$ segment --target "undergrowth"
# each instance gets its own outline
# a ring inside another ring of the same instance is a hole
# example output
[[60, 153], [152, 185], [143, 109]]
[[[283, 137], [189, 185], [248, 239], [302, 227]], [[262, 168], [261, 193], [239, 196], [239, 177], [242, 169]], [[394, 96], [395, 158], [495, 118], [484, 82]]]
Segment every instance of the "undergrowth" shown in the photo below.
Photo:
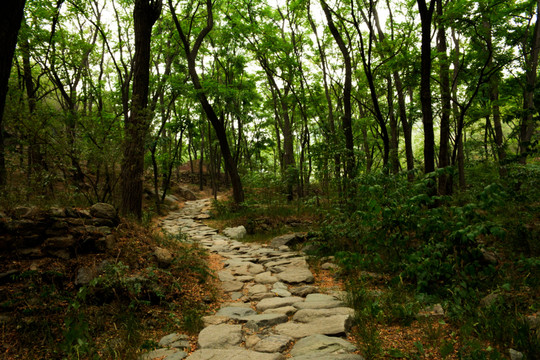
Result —
[[[197, 333], [202, 327], [202, 317], [216, 299], [212, 277], [205, 261], [206, 253], [199, 247], [183, 242], [183, 237], [157, 234], [135, 224], [125, 223], [117, 230], [118, 245], [113, 254], [81, 256], [67, 261], [35, 260], [33, 265], [17, 259], [3, 259], [5, 263], [9, 260], [23, 268], [35, 268], [19, 272], [5, 284], [1, 284], [0, 308], [3, 330], [1, 336], [2, 344], [10, 344], [2, 350], [2, 358], [39, 359], [136, 359], [141, 352], [157, 347], [155, 340], [169, 332]], [[155, 246], [166, 247], [175, 253], [174, 259], [169, 267], [160, 268], [152, 256]], [[75, 285], [73, 281], [77, 272], [82, 267], [92, 268], [98, 275], [85, 285]]]

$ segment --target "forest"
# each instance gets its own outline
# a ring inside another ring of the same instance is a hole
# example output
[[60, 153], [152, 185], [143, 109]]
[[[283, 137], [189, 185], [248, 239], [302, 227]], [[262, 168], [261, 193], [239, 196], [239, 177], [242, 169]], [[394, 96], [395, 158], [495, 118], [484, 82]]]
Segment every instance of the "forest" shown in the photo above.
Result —
[[[13, 0], [0, 3], [0, 230], [7, 231], [7, 221], [23, 206], [49, 210], [57, 206], [79, 208], [105, 203], [113, 205], [127, 224], [125, 237], [148, 232], [154, 220], [167, 213], [167, 195], [177, 194], [179, 184], [189, 184], [194, 191], [206, 189], [214, 201], [213, 216], [220, 225], [245, 225], [252, 237], [278, 235], [289, 230], [285, 223], [298, 222], [306, 233], [315, 260], [332, 254], [358, 311], [359, 333], [361, 354], [368, 359], [387, 357], [426, 358], [425, 351], [417, 346], [409, 353], [385, 350], [376, 324], [410, 324], [421, 304], [442, 303], [456, 332], [472, 342], [432, 341], [442, 359], [456, 351], [459, 358], [505, 358], [512, 347], [528, 360], [539, 357], [540, 213], [539, 111], [540, 0], [131, 0]], [[389, 295], [381, 300], [369, 294], [370, 281], [359, 275], [367, 271], [387, 274]], [[8, 259], [24, 257], [0, 235], [4, 271], [8, 271]], [[0, 295], [0, 312], [12, 311], [17, 297]], [[76, 340], [57, 351], [58, 358], [77, 358], [72, 352]], [[137, 340], [113, 357], [126, 359]], [[487, 306], [483, 300], [489, 294], [499, 296]], [[59, 316], [78, 310], [72, 303]], [[91, 339], [87, 329], [75, 339]], [[20, 273], [38, 282], [33, 271]], [[88, 345], [82, 353], [97, 358]]]

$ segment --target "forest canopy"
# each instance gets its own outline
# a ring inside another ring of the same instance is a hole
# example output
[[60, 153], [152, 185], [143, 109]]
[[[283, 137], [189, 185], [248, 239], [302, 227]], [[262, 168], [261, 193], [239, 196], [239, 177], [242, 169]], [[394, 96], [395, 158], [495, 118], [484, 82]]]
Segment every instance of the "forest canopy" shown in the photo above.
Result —
[[[232, 187], [235, 202], [243, 202], [242, 176], [268, 172], [280, 178], [289, 200], [316, 192], [347, 195], [357, 177], [374, 171], [406, 175], [409, 180], [439, 169], [430, 194], [448, 195], [467, 186], [466, 167], [477, 162], [495, 163], [503, 177], [509, 164], [524, 163], [537, 157], [538, 131], [538, 59], [540, 44], [539, 1], [511, 0], [500, 1], [448, 0], [258, 1], [65, 0], [51, 1], [16, 1], [1, 14], [13, 24], [6, 23], [1, 36], [17, 40], [12, 59], [3, 51], [2, 69], [9, 79], [0, 131], [0, 183], [19, 195], [82, 197], [87, 203], [114, 202], [126, 213], [141, 217], [142, 177], [153, 179], [156, 192], [165, 195], [176, 168], [188, 160], [203, 160], [213, 179], [225, 176]], [[24, 6], [20, 27], [11, 7]]]

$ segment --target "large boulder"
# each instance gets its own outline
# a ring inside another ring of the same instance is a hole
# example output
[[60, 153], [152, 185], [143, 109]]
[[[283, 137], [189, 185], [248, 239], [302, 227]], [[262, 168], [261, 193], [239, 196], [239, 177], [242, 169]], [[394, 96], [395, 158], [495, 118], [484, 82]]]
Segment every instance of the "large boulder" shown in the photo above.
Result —
[[112, 205], [105, 203], [97, 203], [93, 205], [92, 205], [90, 209], [90, 213], [93, 217], [107, 219], [114, 221], [118, 220], [117, 219], [117, 214], [116, 209]]
[[242, 225], [237, 227], [231, 228], [225, 228], [222, 233], [232, 239], [242, 239], [247, 233], [246, 228]]
[[178, 194], [186, 200], [190, 201], [197, 200], [197, 198], [195, 194], [190, 190], [186, 188], [180, 187], [178, 189]]
[[282, 246], [286, 246], [290, 247], [301, 243], [305, 241], [306, 239], [306, 233], [290, 233], [273, 238], [270, 243], [270, 246], [277, 249]]

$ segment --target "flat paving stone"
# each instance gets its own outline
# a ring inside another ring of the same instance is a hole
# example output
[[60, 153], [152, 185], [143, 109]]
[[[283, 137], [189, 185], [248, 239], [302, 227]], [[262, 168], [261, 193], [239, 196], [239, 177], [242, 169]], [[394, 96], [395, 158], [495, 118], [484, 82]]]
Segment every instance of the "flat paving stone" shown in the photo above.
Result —
[[276, 277], [280, 280], [286, 283], [292, 284], [303, 283], [310, 283], [314, 282], [314, 278], [312, 273], [308, 268], [300, 267], [288, 267], [283, 271], [276, 274]]
[[264, 338], [259, 341], [253, 346], [253, 350], [266, 353], [275, 353], [282, 352], [286, 350], [289, 344], [293, 339], [290, 337], [282, 335], [271, 335]]
[[323, 355], [317, 354], [306, 354], [308, 355], [304, 355], [290, 358], [287, 360], [364, 360], [364, 359], [361, 355], [353, 354], [327, 354]]
[[250, 315], [238, 318], [238, 321], [249, 322], [258, 327], [258, 328], [271, 326], [287, 322], [288, 320], [288, 316], [284, 314], [270, 314], [260, 314]]
[[221, 324], [219, 325], [212, 325], [205, 328], [199, 333], [198, 340], [198, 344], [200, 348], [222, 349], [229, 348], [239, 345], [243, 341], [241, 325], [235, 325]]
[[287, 322], [288, 323], [278, 324], [273, 330], [278, 334], [290, 336], [297, 339], [316, 334], [331, 335], [341, 335], [346, 333], [350, 328], [351, 323], [349, 315], [336, 315], [323, 318], [307, 323]]
[[239, 319], [248, 316], [252, 315], [256, 315], [256, 313], [253, 309], [249, 308], [241, 307], [224, 307], [219, 310], [215, 315], [218, 316], [224, 316], [233, 319]]
[[222, 283], [222, 287], [224, 291], [229, 292], [234, 292], [239, 291], [243, 288], [244, 284], [243, 282], [237, 281], [225, 281], [223, 282]]
[[278, 278], [272, 275], [273, 274], [269, 271], [268, 271], [266, 272], [265, 272], [255, 275], [254, 280], [256, 283], [265, 284], [273, 284], [277, 282], [278, 280]]
[[264, 353], [250, 350], [240, 349], [202, 349], [196, 351], [186, 359], [190, 360], [283, 360], [284, 356], [278, 353]]
[[310, 355], [314, 355], [314, 353], [325, 354], [335, 354], [350, 353], [356, 350], [356, 346], [345, 340], [340, 338], [325, 336], [327, 335], [316, 334], [298, 340], [291, 350], [290, 354], [293, 356]]
[[274, 308], [265, 310], [263, 313], [264, 314], [268, 313], [271, 314], [275, 313], [276, 314], [284, 314], [288, 316], [295, 314], [298, 310], [293, 306], [283, 306], [285, 307]]
[[303, 298], [297, 297], [278, 298], [274, 297], [275, 298], [267, 298], [262, 300], [256, 305], [256, 309], [259, 311], [264, 311], [268, 309], [277, 308], [294, 304], [303, 301]]
[[292, 319], [293, 321], [305, 323], [311, 322], [317, 319], [324, 318], [336, 315], [345, 315], [354, 316], [354, 309], [346, 307], [336, 307], [338, 308], [326, 309], [306, 309], [298, 310], [294, 315]]

